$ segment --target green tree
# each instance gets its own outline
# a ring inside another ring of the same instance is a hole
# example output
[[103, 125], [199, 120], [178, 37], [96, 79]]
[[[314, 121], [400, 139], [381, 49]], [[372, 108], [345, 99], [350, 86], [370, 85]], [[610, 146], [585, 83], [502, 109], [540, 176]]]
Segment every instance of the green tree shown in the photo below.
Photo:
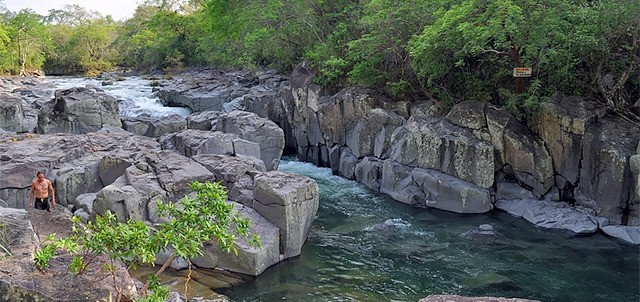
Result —
[[407, 47], [408, 41], [427, 24], [433, 5], [431, 1], [412, 0], [408, 1], [390, 0], [372, 0], [364, 3], [364, 13], [357, 23], [361, 28], [362, 35], [348, 42], [349, 51], [347, 58], [351, 63], [351, 68], [347, 73], [350, 84], [364, 84], [370, 87], [386, 88], [388, 93], [395, 96], [407, 94], [415, 95], [420, 87], [415, 87], [416, 78], [411, 67], [409, 53]]
[[[203, 38], [203, 28], [198, 10], [188, 14], [180, 13], [178, 9], [172, 10], [180, 3], [162, 3], [165, 1], [147, 1], [147, 3], [138, 7], [134, 16], [125, 22], [116, 44], [119, 53], [123, 54], [122, 59], [123, 65], [145, 70], [160, 69], [170, 70], [175, 69], [180, 69], [185, 66], [197, 66], [202, 64], [204, 60], [199, 48], [198, 40]], [[190, 6], [189, 10], [196, 10]]]
[[45, 60], [44, 53], [49, 45], [49, 41], [45, 27], [41, 16], [29, 9], [24, 9], [14, 15], [11, 13], [5, 14], [8, 27], [7, 31], [11, 44], [11, 55], [16, 61], [14, 72], [18, 72], [22, 76], [27, 75], [27, 70], [40, 70]]
[[48, 21], [47, 29], [51, 37], [52, 48], [47, 52], [46, 57], [45, 69], [56, 74], [65, 74], [82, 72], [87, 75], [94, 75], [101, 71], [107, 70], [117, 63], [116, 51], [112, 45], [116, 39], [120, 24], [116, 22], [109, 16], [105, 17], [94, 11], [89, 11], [77, 5], [66, 5], [63, 10], [50, 10], [49, 15], [44, 19]]
[[[517, 111], [530, 113], [541, 98], [557, 91], [568, 94], [593, 96], [593, 77], [590, 68], [598, 65], [598, 57], [610, 57], [612, 47], [618, 47], [625, 50], [626, 55], [621, 65], [631, 66], [636, 56], [631, 55], [633, 35], [637, 35], [638, 1], [625, 1], [625, 6], [614, 0], [593, 1], [528, 0], [524, 1], [499, 0], [495, 1], [475, 1], [444, 3], [434, 14], [434, 21], [425, 27], [423, 31], [409, 42], [413, 65], [418, 75], [423, 79], [428, 88], [434, 90], [439, 98], [455, 101], [472, 99], [501, 102], [506, 97]], [[511, 77], [512, 67], [528, 66], [533, 68], [530, 89], [524, 96], [515, 95], [512, 91], [521, 92], [525, 82], [514, 81]]]
[[8, 28], [2, 23], [0, 23], [0, 73], [10, 72], [13, 69], [11, 68], [12, 64], [10, 51], [9, 49], [11, 41], [7, 30]]
[[[157, 253], [166, 249], [171, 252], [170, 256], [154, 275], [159, 275], [168, 267], [175, 257], [181, 257], [187, 260], [202, 255], [203, 243], [214, 239], [223, 251], [237, 253], [235, 246], [236, 236], [249, 237], [249, 219], [241, 218], [233, 209], [233, 205], [226, 202], [227, 196], [225, 188], [218, 183], [205, 182], [205, 183], [194, 182], [189, 186], [195, 193], [195, 197], [186, 196], [176, 203], [158, 203], [158, 212], [166, 221], [152, 228], [140, 221], [131, 220], [125, 223], [118, 223], [115, 215], [110, 212], [98, 216], [83, 227], [78, 218], [73, 218], [73, 236], [54, 240], [35, 253], [35, 262], [42, 270], [47, 268], [49, 259], [53, 257], [58, 249], [67, 250], [74, 256], [69, 268], [76, 273], [83, 273], [98, 255], [108, 255], [109, 261], [104, 268], [111, 273], [115, 285], [115, 262], [129, 263], [129, 268], [136, 263], [153, 264]], [[164, 301], [167, 291], [153, 286], [155, 278], [151, 277], [144, 286], [143, 295], [147, 297], [155, 297], [160, 301]], [[254, 234], [249, 241], [253, 244], [260, 247], [259, 238]], [[146, 293], [147, 289], [151, 289], [150, 293]]]

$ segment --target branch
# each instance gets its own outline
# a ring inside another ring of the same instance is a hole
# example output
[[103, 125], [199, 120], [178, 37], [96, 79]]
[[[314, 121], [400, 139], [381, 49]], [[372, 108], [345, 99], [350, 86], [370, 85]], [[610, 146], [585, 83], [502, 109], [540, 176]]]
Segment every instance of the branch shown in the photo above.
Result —
[[511, 54], [510, 52], [500, 51], [493, 49], [482, 49], [482, 52], [485, 53], [493, 53], [498, 55], [502, 55], [511, 56]]
[[631, 61], [627, 69], [622, 75], [619, 80], [613, 88], [614, 92], [618, 90], [622, 90], [623, 87], [626, 83], [631, 75], [634, 71], [637, 64], [636, 65], [636, 61], [639, 57], [635, 54], [638, 49], [638, 36], [633, 34], [633, 38], [632, 47], [630, 51], [631, 59]]
[[[163, 265], [163, 266], [153, 275], [158, 276], [164, 272], [170, 265], [174, 259], [175, 257], [175, 253], [176, 252], [172, 251], [168, 258]], [[142, 293], [146, 293], [150, 284], [150, 282], [148, 279], [141, 290]]]

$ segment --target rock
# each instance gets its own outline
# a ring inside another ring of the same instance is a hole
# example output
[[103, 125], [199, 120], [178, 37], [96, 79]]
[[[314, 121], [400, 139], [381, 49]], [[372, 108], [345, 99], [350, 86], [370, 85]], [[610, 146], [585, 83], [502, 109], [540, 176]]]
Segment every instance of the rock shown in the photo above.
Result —
[[544, 143], [538, 138], [527, 128], [514, 118], [510, 120], [502, 132], [502, 143], [503, 141], [502, 152], [503, 164], [509, 164], [516, 179], [527, 186], [531, 187], [533, 193], [538, 197], [540, 197], [547, 193], [554, 184], [554, 172], [552, 164], [552, 159], [545, 147]]
[[514, 298], [492, 297], [468, 297], [453, 295], [431, 295], [418, 301], [421, 302], [541, 302], [537, 300], [533, 300]]
[[407, 228], [411, 227], [411, 224], [399, 218], [394, 218], [396, 219], [388, 219], [383, 222], [384, 223], [379, 223], [369, 227], [364, 228], [364, 231], [392, 231], [396, 229], [397, 228]]
[[218, 117], [217, 123], [213, 126], [213, 130], [237, 134], [240, 138], [260, 144], [260, 152], [261, 158], [268, 170], [273, 170], [277, 169], [284, 147], [284, 132], [274, 123], [253, 113], [241, 111], [233, 111], [233, 112], [222, 114]]
[[183, 197], [187, 192], [189, 187], [189, 183], [196, 181], [204, 182], [213, 178], [213, 174], [208, 170], [197, 162], [193, 160], [180, 155], [174, 152], [163, 150], [158, 152], [146, 155], [146, 160], [149, 164], [149, 166], [157, 177], [157, 181], [162, 189], [172, 198], [178, 199]]
[[244, 238], [237, 238], [236, 245], [238, 252], [237, 256], [232, 253], [226, 253], [219, 248], [215, 241], [205, 245], [203, 249], [203, 255], [192, 260], [193, 263], [199, 267], [210, 268], [216, 267], [234, 272], [255, 276], [259, 275], [267, 268], [280, 261], [280, 230], [254, 210], [240, 204], [234, 203], [234, 211], [237, 211], [242, 217], [251, 219], [249, 234], [256, 234], [260, 237], [262, 248], [250, 246]]
[[[189, 263], [184, 259], [180, 257], [176, 257], [170, 262], [170, 267], [177, 270], [185, 269], [189, 268]], [[165, 249], [156, 254], [156, 259], [154, 263], [161, 266], [165, 264], [165, 262], [169, 259], [171, 252], [170, 250]]]
[[135, 134], [151, 137], [157, 137], [187, 129], [187, 122], [185, 117], [177, 114], [173, 114], [165, 117], [154, 117], [148, 116], [128, 117], [123, 119], [123, 128], [128, 131]]
[[0, 194], [0, 199], [4, 199], [10, 207], [25, 208], [31, 182], [34, 178], [36, 171], [43, 170], [53, 183], [57, 194], [57, 202], [64, 206], [74, 202], [78, 195], [86, 193], [95, 193], [105, 185], [102, 180], [109, 182], [115, 175], [117, 168], [110, 170], [111, 165], [106, 163], [106, 158], [115, 158], [123, 162], [133, 162], [141, 157], [144, 152], [160, 149], [158, 144], [150, 139], [133, 135], [120, 129], [105, 129], [99, 131], [80, 135], [57, 134], [49, 135], [39, 135], [31, 134], [8, 136], [0, 144], [0, 153], [6, 156], [9, 160], [0, 164]]
[[438, 171], [426, 169], [415, 168], [411, 172], [411, 176], [416, 184], [425, 194], [424, 203], [427, 207], [431, 207], [458, 213], [485, 213], [491, 210], [493, 207], [489, 190], [451, 176]]
[[576, 200], [578, 204], [595, 210], [597, 215], [607, 218], [614, 224], [625, 224], [629, 222], [640, 225], [640, 214], [637, 210], [626, 213], [620, 209], [635, 208], [639, 207], [630, 203], [636, 193], [632, 185], [632, 174], [630, 168], [630, 157], [636, 154], [636, 149], [640, 136], [640, 127], [616, 117], [605, 116], [597, 124], [593, 124], [585, 135], [583, 141], [580, 181], [579, 186], [576, 190]]
[[355, 180], [363, 184], [373, 191], [380, 192], [380, 182], [383, 169], [383, 161], [371, 156], [368, 156], [356, 164], [354, 173], [355, 177]]
[[582, 142], [583, 137], [587, 131], [588, 127], [600, 117], [604, 115], [604, 109], [579, 97], [563, 97], [559, 94], [554, 94], [549, 101], [541, 103], [541, 112], [539, 118], [536, 123], [532, 127], [545, 143], [553, 159], [555, 171], [572, 184], [576, 186], [580, 172], [580, 164], [581, 156], [576, 155], [581, 154]]
[[628, 243], [635, 245], [640, 245], [640, 226], [630, 226], [610, 225], [601, 227], [601, 230], [606, 234], [610, 236], [621, 240]]
[[403, 127], [397, 129], [392, 136], [393, 144], [391, 148], [390, 158], [403, 165], [413, 167], [437, 170], [456, 177], [473, 183], [487, 189], [493, 185], [495, 165], [494, 160], [494, 148], [486, 142], [476, 139], [473, 134], [466, 129], [458, 127], [443, 119], [430, 117], [423, 115], [412, 115]]
[[197, 113], [191, 114], [187, 119], [187, 129], [207, 130], [205, 131], [211, 130], [212, 126], [212, 123], [216, 123], [218, 116], [223, 113], [219, 111], [205, 111]]
[[93, 204], [98, 194], [94, 193], [86, 193], [77, 196], [74, 203], [72, 204], [74, 205], [76, 209], [82, 209], [87, 213], [93, 213]]
[[307, 237], [312, 222], [319, 206], [319, 189], [315, 181], [305, 176], [285, 173], [277, 171], [270, 171], [256, 175], [254, 179], [254, 192], [255, 200], [253, 206], [255, 210], [280, 229], [280, 252], [287, 258], [296, 256], [300, 254], [301, 248]]
[[[634, 155], [629, 158], [629, 162], [631, 174], [631, 186], [630, 207], [632, 212], [640, 211], [640, 151], [638, 154]], [[637, 216], [630, 216], [633, 218], [629, 220], [629, 225], [640, 225], [640, 218]]]
[[494, 230], [493, 226], [489, 224], [483, 224], [479, 226], [479, 229], [484, 232], [493, 232]]
[[474, 130], [481, 130], [487, 127], [487, 121], [485, 117], [485, 111], [488, 105], [486, 102], [470, 101], [455, 104], [447, 114], [446, 118], [454, 124]]
[[498, 200], [494, 206], [509, 213], [517, 217], [521, 217], [537, 226], [545, 228], [569, 230], [578, 234], [585, 234], [594, 233], [598, 228], [598, 222], [593, 211], [580, 207], [572, 207], [563, 202], [555, 202], [526, 199], [524, 200], [516, 200], [512, 201]]
[[350, 148], [356, 158], [361, 158], [372, 155], [381, 156], [387, 152], [391, 145], [391, 135], [395, 129], [401, 125], [404, 121], [402, 117], [389, 110], [385, 110], [380, 108], [374, 108], [369, 111], [369, 113], [355, 123], [352, 128], [346, 128], [345, 145]]
[[225, 133], [218, 131], [207, 131], [190, 129], [167, 135], [161, 139], [161, 144], [164, 149], [173, 149], [188, 157], [200, 154], [242, 155], [249, 157], [253, 157], [261, 161], [261, 155], [260, 144], [242, 139], [237, 134], [229, 133]]
[[124, 178], [120, 178], [120, 182], [117, 181], [103, 188], [97, 193], [94, 201], [92, 214], [98, 214], [102, 215], [109, 211], [110, 211], [117, 217], [119, 222], [125, 222], [131, 219], [134, 220], [143, 220], [147, 219], [145, 209], [147, 200], [132, 186], [124, 184]]
[[411, 174], [413, 168], [402, 165], [391, 159], [388, 159], [384, 161], [382, 168], [382, 178], [380, 182], [380, 192], [388, 195], [395, 200], [408, 204], [416, 205], [425, 203], [425, 194], [414, 180]]
[[536, 198], [531, 191], [524, 188], [516, 183], [509, 182], [497, 181], [496, 184], [495, 200], [504, 200], [527, 199], [534, 199]]
[[234, 157], [222, 155], [197, 155], [192, 158], [214, 174], [216, 182], [218, 181], [227, 188], [229, 199], [247, 206], [253, 206], [254, 196], [253, 188], [254, 184], [253, 177], [259, 172], [265, 172], [267, 169], [256, 169], [255, 163], [251, 159]]
[[[1, 252], [0, 263], [0, 297], [3, 301], [103, 301], [116, 296], [114, 284], [110, 275], [99, 268], [107, 263], [104, 257], [96, 258], [84, 274], [78, 275], [73, 273], [68, 267], [72, 257], [66, 253], [58, 254], [49, 261], [49, 269], [42, 271], [35, 267], [34, 256], [35, 251], [43, 244], [43, 240], [50, 234], [55, 233], [59, 236], [65, 236], [71, 233], [69, 215], [58, 211], [50, 212], [34, 210], [28, 212], [21, 210], [0, 208], [0, 225], [11, 225], [5, 232], [7, 248], [11, 254], [7, 256]], [[123, 265], [116, 263], [116, 285], [122, 289], [124, 294], [130, 297], [135, 297], [137, 293], [133, 280]]]
[[107, 94], [102, 90], [95, 88], [88, 88], [80, 87], [56, 91], [54, 99], [46, 103], [40, 111], [36, 132], [41, 134], [56, 133], [69, 133], [80, 134], [94, 132], [106, 126], [121, 128], [122, 124], [120, 118], [119, 109], [115, 98]]
[[36, 112], [30, 107], [26, 101], [19, 97], [8, 93], [0, 93], [0, 129], [7, 131], [16, 132], [18, 133], [31, 132], [35, 129], [37, 121]]
[[341, 149], [340, 156], [338, 172], [338, 175], [351, 180], [355, 180], [355, 170], [358, 160], [354, 154], [353, 154], [349, 148], [345, 147]]

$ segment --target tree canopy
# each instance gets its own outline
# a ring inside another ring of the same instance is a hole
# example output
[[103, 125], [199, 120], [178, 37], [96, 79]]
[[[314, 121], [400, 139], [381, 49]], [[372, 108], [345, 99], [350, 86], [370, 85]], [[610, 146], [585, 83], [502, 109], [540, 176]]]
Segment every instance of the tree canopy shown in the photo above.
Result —
[[[365, 85], [396, 98], [416, 100], [428, 98], [448, 103], [470, 100], [487, 101], [509, 106], [522, 114], [532, 114], [540, 101], [556, 92], [600, 100], [614, 109], [624, 111], [637, 101], [640, 90], [638, 48], [640, 2], [635, 0], [473, 0], [405, 0], [264, 0], [260, 1], [216, 0], [148, 0], [140, 4], [132, 18], [118, 22], [77, 6], [68, 6], [61, 10], [51, 10], [47, 16], [40, 16], [28, 10], [17, 13], [0, 10], [0, 72], [18, 73], [27, 69], [43, 69], [49, 73], [84, 73], [91, 74], [117, 66], [144, 71], [181, 69], [185, 67], [268, 68], [289, 72], [300, 62], [306, 61], [318, 71], [316, 81], [320, 84], [338, 88], [348, 85]], [[513, 67], [531, 67], [530, 78], [513, 79]]]

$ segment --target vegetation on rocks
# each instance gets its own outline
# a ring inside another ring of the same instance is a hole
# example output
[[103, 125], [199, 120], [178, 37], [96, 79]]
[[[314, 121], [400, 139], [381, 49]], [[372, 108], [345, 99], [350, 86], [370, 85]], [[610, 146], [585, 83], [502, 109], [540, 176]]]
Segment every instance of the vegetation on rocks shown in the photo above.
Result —
[[8, 244], [6, 236], [6, 225], [1, 223], [0, 224], [0, 258], [6, 255], [11, 255], [10, 251], [7, 248]]
[[[11, 12], [3, 8], [0, 0], [0, 72], [25, 74], [28, 70], [44, 69], [47, 73], [68, 73], [81, 72], [92, 74], [117, 66], [142, 70], [173, 70], [188, 67], [208, 66], [238, 68], [273, 68], [289, 73], [298, 62], [306, 61], [317, 70], [316, 82], [336, 88], [352, 85], [365, 85], [399, 99], [421, 100], [427, 98], [450, 104], [470, 100], [487, 101], [508, 107], [525, 116], [534, 115], [540, 102], [556, 92], [600, 100], [612, 109], [637, 119], [638, 112], [632, 113], [640, 88], [638, 48], [640, 2], [633, 0], [572, 1], [550, 0], [499, 1], [423, 0], [397, 1], [393, 0], [335, 1], [287, 0], [249, 1], [227, 0], [148, 0], [139, 5], [132, 19], [117, 21], [75, 5], [41, 16], [30, 10]], [[515, 67], [531, 67], [531, 78], [514, 79], [512, 74]]]
[[[155, 226], [148, 226], [144, 222], [131, 220], [125, 223], [118, 223], [115, 215], [108, 212], [83, 225], [78, 217], [73, 217], [73, 236], [62, 238], [49, 237], [50, 241], [35, 253], [35, 264], [41, 269], [46, 269], [51, 258], [55, 256], [59, 249], [73, 254], [73, 259], [69, 267], [74, 273], [81, 274], [88, 268], [90, 263], [102, 256], [106, 256], [108, 260], [102, 269], [111, 273], [116, 287], [116, 262], [126, 263], [130, 269], [137, 264], [153, 264], [158, 253], [164, 250], [170, 251], [170, 256], [154, 275], [149, 278], [142, 291], [140, 301], [164, 301], [168, 293], [167, 289], [160, 287], [156, 277], [168, 268], [175, 257], [181, 257], [189, 263], [189, 259], [202, 255], [203, 244], [214, 238], [223, 251], [237, 253], [235, 243], [237, 236], [249, 237], [249, 220], [241, 217], [233, 210], [233, 205], [227, 202], [227, 191], [218, 183], [204, 182], [206, 183], [194, 182], [189, 187], [195, 192], [195, 196], [186, 196], [176, 203], [158, 203], [158, 212], [165, 221]], [[254, 234], [250, 239], [250, 243], [256, 246], [260, 246], [259, 238]]]

